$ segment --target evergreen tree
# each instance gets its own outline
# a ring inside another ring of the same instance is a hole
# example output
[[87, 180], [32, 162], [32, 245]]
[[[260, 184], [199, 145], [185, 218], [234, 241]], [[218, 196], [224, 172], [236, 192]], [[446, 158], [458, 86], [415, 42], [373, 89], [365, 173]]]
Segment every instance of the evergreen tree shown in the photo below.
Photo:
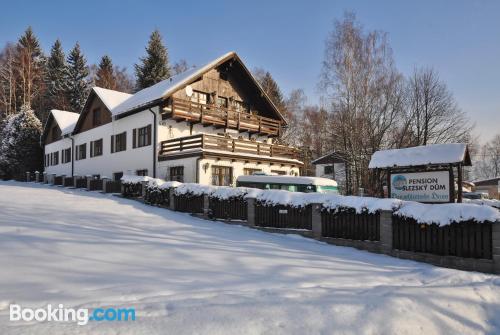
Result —
[[58, 109], [65, 110], [69, 108], [65, 93], [65, 87], [67, 75], [67, 66], [64, 53], [59, 38], [51, 48], [50, 56], [47, 61], [46, 72], [46, 93], [47, 109]]
[[111, 58], [106, 55], [102, 57], [96, 72], [95, 85], [99, 87], [115, 90], [117, 89], [117, 79], [115, 75], [114, 69]]
[[286, 107], [283, 95], [277, 83], [272, 76], [269, 71], [265, 71], [261, 69], [257, 69], [255, 72], [255, 76], [262, 87], [264, 91], [270, 98], [280, 112], [284, 115], [286, 114]]
[[69, 103], [71, 112], [80, 113], [86, 101], [90, 88], [88, 80], [89, 70], [86, 64], [86, 60], [81, 52], [78, 42], [70, 52], [67, 59], [68, 69], [66, 79], [66, 93]]
[[135, 64], [135, 68], [137, 79], [137, 89], [139, 90], [153, 85], [171, 76], [171, 71], [168, 58], [168, 53], [167, 48], [163, 45], [161, 36], [159, 31], [155, 30], [151, 35], [146, 50], [147, 56], [140, 59], [140, 64]]
[[3, 176], [8, 178], [17, 177], [23, 177], [26, 171], [42, 170], [42, 151], [39, 142], [42, 131], [42, 125], [40, 121], [36, 116], [29, 106], [23, 106], [20, 112], [10, 116], [6, 120], [2, 132], [0, 147], [0, 172]]
[[44, 75], [45, 59], [40, 44], [31, 27], [28, 27], [22, 36], [20, 37], [16, 46], [16, 59], [15, 63], [17, 91], [17, 106], [27, 105], [40, 107], [43, 102], [44, 80], [43, 82]]

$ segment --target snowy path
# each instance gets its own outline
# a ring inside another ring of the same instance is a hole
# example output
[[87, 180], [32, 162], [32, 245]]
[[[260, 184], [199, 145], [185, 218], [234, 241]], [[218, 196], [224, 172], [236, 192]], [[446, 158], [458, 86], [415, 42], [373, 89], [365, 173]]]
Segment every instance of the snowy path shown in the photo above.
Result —
[[[96, 193], [15, 182], [0, 182], [0, 334], [84, 334], [88, 333], [113, 334], [406, 334], [500, 334], [500, 277], [446, 269], [321, 243], [293, 235], [271, 234], [242, 227], [197, 219], [188, 215], [143, 205], [135, 201]], [[68, 323], [23, 323], [8, 321], [9, 304], [14, 302], [25, 307], [44, 307], [47, 303], [86, 308], [104, 306], [137, 308], [137, 320], [129, 322], [90, 322], [85, 326]]]

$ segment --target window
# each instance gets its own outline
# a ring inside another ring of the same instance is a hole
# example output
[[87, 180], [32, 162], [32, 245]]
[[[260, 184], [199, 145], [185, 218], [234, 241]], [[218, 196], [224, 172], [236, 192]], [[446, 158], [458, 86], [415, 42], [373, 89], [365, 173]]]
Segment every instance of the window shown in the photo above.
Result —
[[77, 160], [81, 160], [86, 158], [86, 143], [79, 145], [76, 148], [76, 155], [75, 155]]
[[191, 97], [191, 102], [197, 103], [200, 104], [207, 104], [208, 100], [208, 94], [203, 92], [197, 91], [193, 91], [193, 93]]
[[143, 169], [141, 170], [137, 170], [136, 173], [137, 176], [146, 176], [148, 175], [148, 171], [147, 169]]
[[244, 168], [244, 175], [253, 175], [253, 174], [258, 172], [262, 172], [262, 170], [261, 169], [249, 168]]
[[226, 97], [222, 97], [220, 95], [217, 99], [217, 105], [220, 107], [227, 108], [228, 106], [228, 99]]
[[99, 126], [101, 123], [101, 113], [100, 108], [97, 108], [93, 110], [92, 115], [92, 123], [94, 127]]
[[126, 149], [126, 132], [124, 132], [119, 134], [111, 136], [111, 153], [123, 151], [127, 150]]
[[57, 141], [61, 135], [61, 131], [60, 131], [59, 127], [56, 126], [52, 128], [51, 133], [52, 133], [51, 135], [52, 141]]
[[271, 170], [271, 174], [272, 173], [279, 175], [286, 175], [286, 171], [276, 170]]
[[174, 167], [170, 167], [170, 181], [174, 181], [183, 182], [184, 180], [184, 166], [176, 166]]
[[140, 147], [148, 146], [151, 145], [151, 125], [148, 125], [148, 126], [136, 129], [133, 130], [133, 148]]
[[249, 112], [250, 110], [248, 104], [245, 103], [241, 101], [235, 100], [234, 102], [234, 106], [236, 110], [236, 111], [241, 112]]
[[329, 166], [325, 166], [324, 169], [324, 174], [332, 174], [334, 173], [334, 169], [333, 165], [327, 165]]
[[212, 166], [212, 185], [219, 186], [230, 186], [232, 183], [232, 168], [230, 167], [216, 166]]
[[115, 172], [117, 173], [113, 173], [113, 180], [116, 181], [120, 181], [123, 176], [123, 172]]
[[62, 154], [61, 157], [62, 163], [66, 163], [71, 162], [71, 148], [67, 148], [62, 150]]
[[90, 157], [92, 157], [101, 156], [103, 153], [103, 140], [101, 139], [98, 140], [90, 142]]
[[59, 151], [54, 152], [52, 153], [53, 157], [53, 165], [58, 165], [59, 163]]

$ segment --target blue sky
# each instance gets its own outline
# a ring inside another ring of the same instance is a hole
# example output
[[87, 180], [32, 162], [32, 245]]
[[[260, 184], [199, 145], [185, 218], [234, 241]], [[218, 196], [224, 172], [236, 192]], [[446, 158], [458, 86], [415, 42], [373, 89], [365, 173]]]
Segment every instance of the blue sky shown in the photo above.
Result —
[[336, 18], [341, 18], [345, 10], [355, 11], [360, 22], [368, 29], [378, 29], [388, 33], [398, 68], [405, 74], [411, 73], [415, 66], [430, 66], [437, 70], [453, 92], [461, 108], [467, 112], [476, 123], [476, 133], [482, 141], [489, 140], [496, 133], [500, 133], [500, 1], [299, 1], [236, 1], [108, 1], [16, 1], [3, 5], [0, 23], [0, 46], [9, 41], [15, 41], [28, 25], [32, 26], [46, 52], [56, 38], [60, 38], [66, 51], [79, 41], [89, 62], [94, 64], [104, 54], [109, 54], [115, 63], [130, 68], [143, 53], [149, 35], [154, 28], [160, 29], [168, 46], [172, 63], [184, 57], [190, 64], [199, 65], [230, 50], [237, 51], [250, 68], [262, 67], [270, 71], [286, 93], [295, 88], [305, 89], [311, 103], [319, 101], [316, 87], [323, 57], [324, 41]]

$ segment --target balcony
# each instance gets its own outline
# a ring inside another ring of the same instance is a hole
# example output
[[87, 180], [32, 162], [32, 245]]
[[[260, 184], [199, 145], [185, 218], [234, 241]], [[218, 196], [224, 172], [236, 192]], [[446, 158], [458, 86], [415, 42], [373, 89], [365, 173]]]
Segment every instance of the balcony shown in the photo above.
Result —
[[219, 151], [239, 154], [243, 156], [247, 155], [250, 156], [273, 157], [299, 160], [299, 151], [295, 148], [283, 145], [270, 144], [248, 140], [228, 138], [222, 136], [212, 135], [200, 134], [197, 135], [162, 141], [159, 154], [161, 156], [167, 156], [170, 154], [176, 154], [195, 149], [201, 149], [211, 151]]
[[165, 114], [178, 121], [185, 121], [195, 123], [199, 123], [208, 126], [231, 128], [244, 132], [257, 133], [272, 136], [280, 136], [281, 121], [244, 112], [237, 111], [231, 108], [226, 108], [210, 104], [204, 104], [176, 98], [172, 98], [171, 103], [164, 108]]

